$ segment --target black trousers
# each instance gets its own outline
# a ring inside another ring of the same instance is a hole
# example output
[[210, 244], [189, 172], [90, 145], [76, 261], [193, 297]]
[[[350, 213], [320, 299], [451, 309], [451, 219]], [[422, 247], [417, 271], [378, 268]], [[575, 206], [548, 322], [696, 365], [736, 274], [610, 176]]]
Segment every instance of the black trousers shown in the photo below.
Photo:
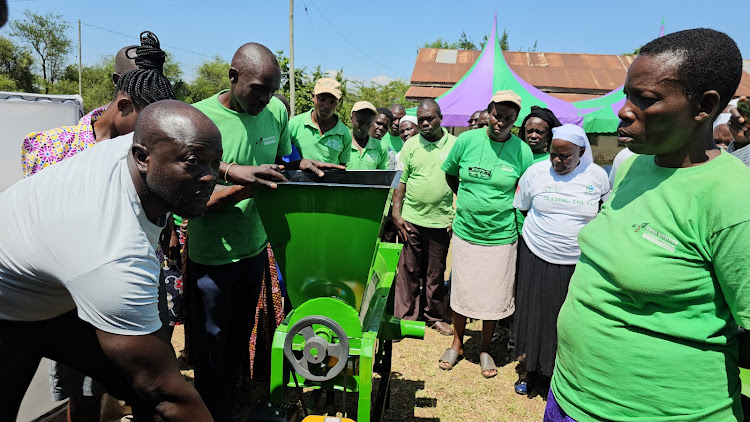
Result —
[[125, 376], [113, 362], [106, 357], [99, 343], [95, 328], [77, 317], [77, 311], [73, 310], [60, 316], [43, 321], [23, 322], [0, 320], [0, 360], [3, 364], [0, 370], [0, 421], [15, 421], [21, 402], [41, 360], [45, 357], [65, 364], [92, 378], [101, 384], [113, 395], [125, 401], [134, 408], [134, 413], [141, 415], [150, 415], [154, 412], [140, 400]]
[[263, 274], [267, 266], [268, 256], [265, 248], [259, 255], [233, 263], [222, 265], [203, 265], [191, 262], [189, 274], [192, 283], [190, 290], [191, 309], [190, 313], [192, 357], [195, 377], [195, 386], [215, 420], [219, 422], [230, 421], [234, 404], [234, 389], [243, 358], [247, 356]]

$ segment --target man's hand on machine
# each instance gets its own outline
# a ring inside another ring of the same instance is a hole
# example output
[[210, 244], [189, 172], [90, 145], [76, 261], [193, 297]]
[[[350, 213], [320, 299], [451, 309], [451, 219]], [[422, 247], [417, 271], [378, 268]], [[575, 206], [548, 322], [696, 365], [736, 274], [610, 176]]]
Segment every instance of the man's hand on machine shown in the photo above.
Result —
[[236, 185], [249, 186], [257, 185], [266, 186], [272, 188], [278, 187], [274, 181], [287, 181], [283, 174], [279, 173], [284, 169], [284, 166], [273, 164], [264, 164], [260, 166], [249, 166], [243, 165], [222, 163], [219, 170], [220, 176], [227, 181]]
[[345, 166], [325, 162], [317, 160], [303, 159], [288, 164], [287, 168], [292, 169], [297, 169], [301, 170], [314, 172], [318, 177], [323, 177], [324, 175], [323, 169], [331, 169], [346, 170]]

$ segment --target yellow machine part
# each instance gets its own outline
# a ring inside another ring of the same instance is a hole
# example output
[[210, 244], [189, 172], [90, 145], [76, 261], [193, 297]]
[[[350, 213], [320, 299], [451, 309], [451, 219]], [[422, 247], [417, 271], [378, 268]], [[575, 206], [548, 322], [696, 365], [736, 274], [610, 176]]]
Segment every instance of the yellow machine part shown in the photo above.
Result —
[[355, 422], [354, 420], [347, 418], [342, 418], [330, 416], [323, 416], [311, 415], [304, 418], [302, 422]]

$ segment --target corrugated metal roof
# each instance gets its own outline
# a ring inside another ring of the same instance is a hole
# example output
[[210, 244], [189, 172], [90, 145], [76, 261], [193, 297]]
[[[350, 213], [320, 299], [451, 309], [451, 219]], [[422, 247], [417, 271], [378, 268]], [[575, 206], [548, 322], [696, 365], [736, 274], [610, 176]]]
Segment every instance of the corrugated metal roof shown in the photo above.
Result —
[[[624, 83], [628, 67], [636, 57], [632, 55], [609, 55], [593, 54], [503, 51], [505, 60], [517, 75], [531, 84], [551, 94], [559, 93], [584, 93], [593, 94], [611, 91]], [[446, 56], [445, 50], [422, 47], [419, 51], [411, 79], [412, 88], [406, 93], [409, 98], [425, 98], [420, 95], [409, 95], [409, 93], [425, 93], [428, 87], [441, 87], [440, 95], [459, 80], [471, 67], [479, 56], [480, 51], [472, 50], [456, 50], [456, 63], [436, 63], [437, 55]], [[742, 81], [736, 95], [750, 95], [750, 61], [745, 60]]]

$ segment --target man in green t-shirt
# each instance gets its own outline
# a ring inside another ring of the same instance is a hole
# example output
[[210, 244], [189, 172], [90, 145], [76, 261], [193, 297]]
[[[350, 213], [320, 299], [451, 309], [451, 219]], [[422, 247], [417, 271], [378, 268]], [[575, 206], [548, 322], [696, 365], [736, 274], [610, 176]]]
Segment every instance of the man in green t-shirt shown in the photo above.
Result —
[[393, 117], [388, 133], [383, 136], [382, 141], [390, 151], [393, 151], [395, 155], [400, 152], [403, 146], [403, 141], [400, 136], [399, 127], [400, 119], [406, 114], [404, 106], [400, 104], [395, 104], [388, 107]]
[[340, 83], [333, 78], [320, 78], [315, 85], [312, 98], [314, 107], [310, 111], [293, 117], [289, 123], [289, 130], [291, 141], [297, 149], [303, 158], [344, 165], [349, 162], [351, 147], [351, 132], [335, 113], [341, 99]]
[[[399, 185], [393, 196], [393, 220], [404, 246], [398, 265], [394, 307], [395, 316], [402, 319], [417, 320], [422, 312], [427, 323], [443, 335], [453, 335], [449, 313], [444, 301], [447, 291], [443, 282], [450, 239], [450, 228], [454, 213], [453, 194], [440, 167], [449, 153], [456, 139], [441, 127], [442, 116], [439, 105], [432, 99], [421, 100], [417, 110], [417, 117], [420, 134], [407, 140], [400, 153], [400, 159], [404, 166]], [[420, 274], [424, 273], [422, 266], [427, 265], [424, 290], [426, 298], [425, 308], [420, 310]]]
[[[275, 163], [291, 152], [286, 109], [282, 102], [271, 95], [279, 88], [281, 73], [277, 60], [270, 50], [258, 43], [248, 43], [239, 48], [233, 57], [229, 74], [231, 88], [193, 105], [211, 119], [221, 131], [223, 152], [219, 170], [220, 181], [210, 198], [205, 215], [188, 221], [190, 241], [188, 251], [190, 262], [189, 271], [190, 289], [192, 353], [196, 387], [216, 421], [231, 421], [235, 379], [242, 357], [246, 352], [254, 321], [254, 313], [264, 272], [267, 265], [267, 238], [250, 191], [252, 185], [276, 186], [272, 180], [286, 180]], [[285, 164], [286, 168], [310, 169], [322, 174], [316, 167], [327, 167], [322, 163], [304, 160]]]
[[361, 101], [354, 104], [351, 114], [352, 130], [352, 138], [351, 157], [346, 166], [347, 170], [385, 170], [388, 164], [388, 152], [378, 139], [374, 138], [370, 134], [377, 111], [375, 107], [369, 102], [365, 101]]

